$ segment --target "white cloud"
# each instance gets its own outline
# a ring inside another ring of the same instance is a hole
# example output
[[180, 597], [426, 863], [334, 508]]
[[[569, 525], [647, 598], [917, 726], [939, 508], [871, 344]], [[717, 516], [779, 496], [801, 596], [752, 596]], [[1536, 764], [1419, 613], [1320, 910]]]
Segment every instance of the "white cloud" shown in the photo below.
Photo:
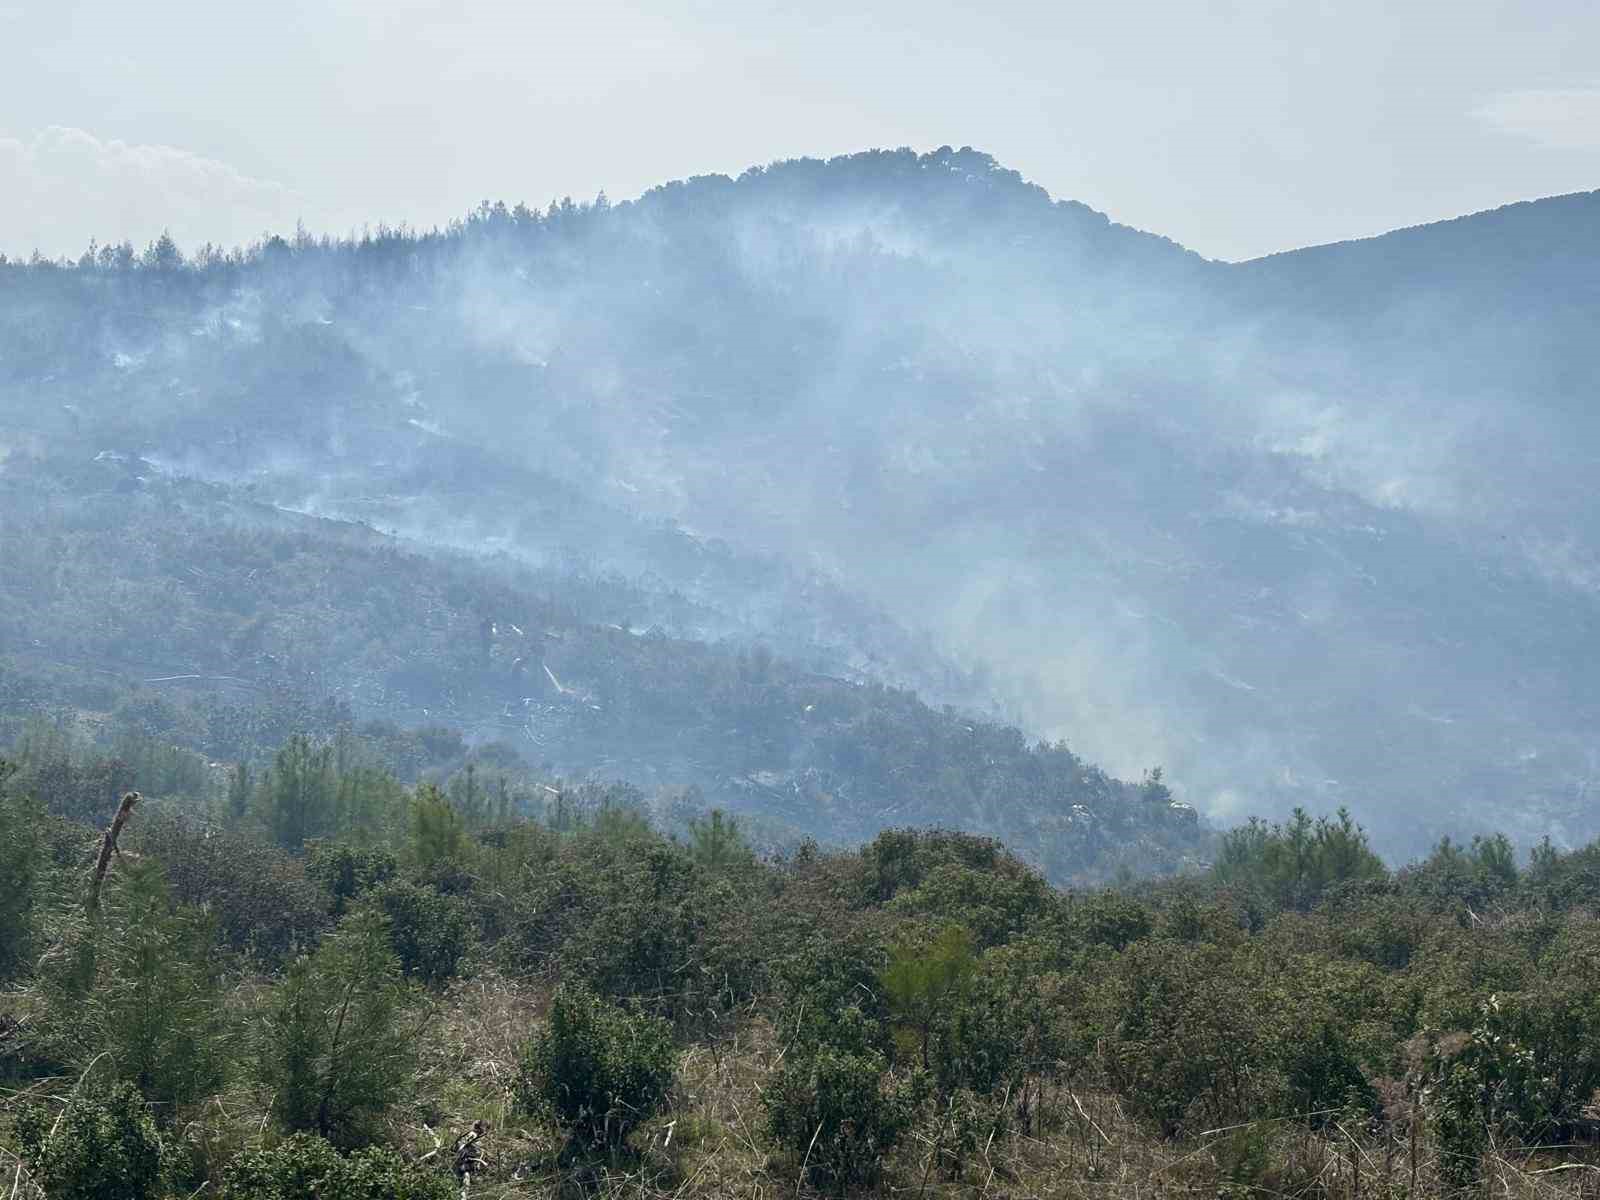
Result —
[[1472, 115], [1497, 131], [1531, 140], [1548, 148], [1572, 150], [1600, 148], [1600, 87], [1565, 89], [1537, 89], [1510, 91], [1497, 94], [1473, 111]]
[[281, 183], [249, 176], [228, 164], [175, 147], [102, 140], [78, 128], [50, 126], [29, 140], [0, 137], [0, 249], [17, 256], [36, 249], [49, 256], [79, 253], [93, 235], [102, 242], [128, 240], [141, 247], [167, 229], [185, 250], [208, 241], [230, 246], [251, 241], [267, 230], [290, 230], [306, 209], [303, 197]]

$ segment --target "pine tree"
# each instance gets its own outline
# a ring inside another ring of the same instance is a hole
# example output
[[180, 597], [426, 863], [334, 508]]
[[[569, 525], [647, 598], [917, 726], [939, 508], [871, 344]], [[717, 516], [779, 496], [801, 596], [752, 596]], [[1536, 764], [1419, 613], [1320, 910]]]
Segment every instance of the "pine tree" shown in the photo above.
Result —
[[197, 910], [172, 904], [163, 874], [155, 863], [140, 861], [128, 865], [113, 896], [112, 910], [98, 932], [97, 979], [85, 1005], [97, 1029], [99, 1043], [108, 1050], [120, 1074], [135, 1085], [152, 1104], [159, 1121], [171, 1122], [180, 1106], [193, 1103], [216, 1091], [223, 1083], [225, 1026], [214, 959], [214, 935], [209, 921]]
[[279, 986], [261, 1029], [260, 1070], [262, 1081], [275, 1094], [274, 1109], [279, 1123], [289, 1132], [314, 1132], [339, 1146], [358, 1145], [369, 1138], [374, 1122], [398, 1097], [413, 1068], [415, 1030], [405, 1021], [407, 993], [391, 943], [388, 921], [372, 908], [360, 907], [350, 914], [313, 955], [296, 962]]
[[742, 836], [737, 818], [725, 815], [720, 809], [713, 809], [705, 819], [690, 821], [691, 847], [692, 856], [705, 867], [719, 869], [749, 860], [751, 853]]

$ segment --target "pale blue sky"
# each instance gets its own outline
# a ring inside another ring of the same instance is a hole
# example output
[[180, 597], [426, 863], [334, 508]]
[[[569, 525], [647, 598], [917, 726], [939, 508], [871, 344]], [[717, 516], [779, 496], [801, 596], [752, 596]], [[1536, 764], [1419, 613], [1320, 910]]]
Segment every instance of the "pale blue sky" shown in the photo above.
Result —
[[1540, 195], [1600, 187], [1600, 4], [1570, 0], [1426, 0], [1008, 3], [692, 0], [679, 4], [325, 0], [0, 1], [0, 250], [77, 252], [91, 235], [145, 241], [168, 226], [182, 243], [247, 240], [267, 227], [345, 231], [367, 220], [439, 224], [486, 197], [543, 203], [558, 195], [627, 197], [663, 180], [799, 155], [826, 155], [877, 146], [976, 145], [1050, 190], [1223, 259], [1366, 234]]

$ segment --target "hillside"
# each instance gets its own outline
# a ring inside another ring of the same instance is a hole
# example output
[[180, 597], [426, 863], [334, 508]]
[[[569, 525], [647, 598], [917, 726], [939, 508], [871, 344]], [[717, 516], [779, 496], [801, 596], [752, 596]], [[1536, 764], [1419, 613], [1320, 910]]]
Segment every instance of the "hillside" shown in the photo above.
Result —
[[[172, 488], [185, 477], [281, 510], [362, 522], [402, 538], [406, 554], [489, 550], [536, 572], [624, 578], [640, 599], [623, 621], [596, 595], [573, 604], [579, 620], [660, 628], [673, 646], [725, 639], [845, 678], [877, 680], [1070, 746], [1123, 779], [1161, 763], [1179, 796], [1214, 818], [1348, 804], [1390, 855], [1417, 853], [1445, 829], [1580, 843], [1600, 830], [1591, 804], [1600, 685], [1583, 664], [1595, 642], [1600, 555], [1590, 477], [1600, 435], [1587, 411], [1597, 214], [1591, 197], [1559, 198], [1371, 240], [1227, 267], [1043, 192], [974, 150], [794, 162], [664, 186], [628, 203], [479, 209], [453, 229], [425, 236], [385, 230], [351, 241], [273, 240], [246, 253], [181, 261], [171, 247], [105, 252], [83, 266], [0, 267], [0, 414], [13, 457], [142, 456]], [[924, 779], [929, 817], [998, 832], [968, 784], [950, 801]], [[661, 749], [679, 728], [638, 723], [628, 736]], [[436, 677], [405, 702], [435, 710], [449, 689]], [[867, 833], [896, 802], [875, 799], [854, 828]], [[385, 663], [362, 686], [389, 688]]]
[[[297, 732], [324, 739], [359, 722], [461, 730], [470, 744], [498, 743], [497, 761], [547, 780], [626, 779], [652, 797], [687, 796], [691, 815], [712, 806], [741, 814], [780, 846], [806, 836], [834, 845], [868, 839], [884, 827], [909, 823], [982, 831], [1009, 841], [1058, 881], [1103, 878], [1117, 869], [1170, 872], [1209, 844], [1192, 810], [1172, 802], [1164, 788], [1119, 783], [1058, 744], [1029, 746], [1017, 729], [928, 707], [909, 692], [826, 673], [827, 662], [794, 665], [763, 649], [670, 636], [653, 618], [691, 624], [701, 615], [682, 598], [649, 594], [624, 582], [417, 550], [363, 526], [284, 513], [213, 485], [134, 474], [135, 463], [14, 461], [0, 477], [0, 505], [8, 515], [7, 570], [0, 580], [0, 734], [13, 741], [28, 730], [28, 714], [48, 713], [97, 731], [109, 746], [130, 734], [178, 744], [223, 762], [265, 763]], [[126, 782], [160, 793], [151, 778]]]

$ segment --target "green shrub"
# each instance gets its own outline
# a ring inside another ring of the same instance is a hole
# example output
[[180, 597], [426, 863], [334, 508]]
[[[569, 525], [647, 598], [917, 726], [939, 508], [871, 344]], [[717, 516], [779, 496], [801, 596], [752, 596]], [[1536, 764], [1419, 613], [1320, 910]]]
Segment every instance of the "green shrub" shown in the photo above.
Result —
[[332, 897], [335, 915], [342, 915], [353, 901], [369, 890], [389, 881], [398, 871], [398, 863], [394, 855], [384, 848], [357, 847], [346, 842], [317, 842], [310, 847], [306, 860], [306, 873], [323, 886]]
[[1271, 1151], [1265, 1125], [1258, 1123], [1251, 1123], [1228, 1131], [1213, 1144], [1212, 1153], [1216, 1161], [1219, 1178], [1218, 1195], [1222, 1197], [1247, 1197], [1258, 1196], [1270, 1190], [1262, 1186], [1271, 1165]]
[[579, 987], [562, 986], [555, 994], [547, 1027], [530, 1040], [524, 1052], [518, 1087], [521, 1101], [530, 1111], [549, 1110], [569, 1131], [574, 1144], [620, 1149], [631, 1130], [658, 1110], [672, 1082], [677, 1060], [667, 1023], [647, 1015], [628, 1012]]
[[1111, 1079], [1131, 1114], [1157, 1123], [1164, 1136], [1173, 1136], [1194, 1116], [1218, 1125], [1249, 1118], [1274, 1102], [1282, 1080], [1272, 1069], [1272, 1049], [1267, 1039], [1270, 1020], [1256, 966], [1248, 958], [1202, 943], [1140, 942], [1121, 954], [1105, 984], [1100, 1002], [1109, 1031], [1103, 1049]]
[[953, 862], [934, 866], [915, 888], [899, 890], [887, 906], [893, 912], [922, 916], [935, 922], [960, 924], [972, 934], [976, 948], [984, 949], [1001, 944], [1033, 925], [1058, 915], [1061, 908], [1059, 897], [1039, 874], [1018, 869], [1009, 873], [993, 869], [977, 869]]
[[941, 1171], [951, 1180], [959, 1180], [986, 1146], [1003, 1137], [1010, 1126], [1010, 1107], [1003, 1097], [978, 1095], [963, 1088], [946, 1094], [939, 1107], [933, 1135]]
[[1489, 1124], [1485, 1114], [1486, 1100], [1480, 1076], [1468, 1064], [1443, 1065], [1430, 1090], [1430, 1113], [1438, 1146], [1440, 1176], [1457, 1187], [1468, 1187], [1480, 1177], [1483, 1156], [1489, 1143]]
[[473, 935], [472, 923], [466, 904], [459, 897], [442, 895], [433, 889], [402, 880], [394, 880], [383, 885], [374, 892], [374, 901], [389, 919], [392, 944], [404, 975], [426, 984], [439, 984], [455, 976], [461, 960], [471, 946]]
[[1040, 1074], [1065, 1058], [1068, 1050], [1061, 1036], [1060, 978], [1054, 975], [1021, 977], [1002, 959], [987, 958], [980, 962], [937, 1026], [930, 1066], [941, 1095], [964, 1089], [983, 1096], [1002, 1090], [1022, 1091], [1021, 1085], [1027, 1076]]
[[1377, 1096], [1357, 1063], [1346, 1038], [1333, 1024], [1323, 1021], [1315, 1031], [1293, 1038], [1286, 1049], [1283, 1066], [1292, 1112], [1303, 1116], [1315, 1128], [1321, 1128], [1352, 1108], [1369, 1114], [1377, 1111]]
[[844, 1187], [871, 1182], [878, 1175], [883, 1159], [910, 1125], [916, 1106], [913, 1089], [888, 1085], [885, 1058], [873, 1052], [853, 1053], [822, 1044], [790, 1054], [763, 1092], [768, 1132], [779, 1147], [801, 1165], [813, 1184]]
[[855, 1053], [872, 1053], [886, 1056], [893, 1050], [892, 1027], [887, 992], [880, 981], [885, 955], [872, 938], [857, 931], [842, 937], [817, 934], [778, 962], [775, 973], [783, 996], [781, 1024], [803, 1046], [826, 1044]]
[[158, 810], [145, 813], [130, 830], [132, 848], [162, 864], [175, 901], [206, 908], [213, 919], [220, 942], [231, 949], [252, 955], [267, 966], [277, 967], [315, 944], [330, 923], [327, 901], [300, 861], [274, 845], [239, 831], [213, 830]]
[[1066, 909], [1064, 925], [1074, 941], [1086, 946], [1104, 945], [1120, 951], [1135, 942], [1148, 938], [1155, 923], [1151, 911], [1137, 901], [1112, 891], [1105, 891], [1071, 899]]
[[1458, 1180], [1474, 1178], [1477, 1167], [1469, 1164], [1480, 1154], [1490, 1132], [1528, 1145], [1549, 1139], [1571, 1121], [1580, 1118], [1600, 1079], [1600, 1054], [1595, 1047], [1600, 1028], [1600, 1006], [1594, 999], [1593, 971], [1578, 963], [1570, 972], [1557, 968], [1537, 991], [1489, 997], [1480, 1004], [1477, 1020], [1468, 1034], [1447, 1039], [1434, 1049], [1431, 1061], [1433, 1114], [1441, 1148]]
[[[508, 932], [496, 949], [509, 968], [519, 971], [546, 969], [553, 960], [561, 978], [581, 982], [601, 995], [634, 997], [652, 1012], [681, 1023], [703, 1019], [712, 1006], [724, 1006], [755, 994], [766, 965], [755, 939], [750, 873], [727, 868], [715, 871], [699, 866], [686, 850], [645, 829], [637, 834], [609, 832], [602, 828], [549, 838], [500, 838], [510, 855], [523, 856], [523, 862], [496, 891], [507, 899], [475, 897], [484, 924]], [[503, 873], [508, 865], [497, 851], [484, 856], [492, 871]]]
[[226, 1166], [222, 1194], [232, 1200], [450, 1200], [457, 1192], [448, 1176], [414, 1167], [390, 1149], [374, 1147], [356, 1151], [345, 1158], [328, 1142], [311, 1134], [298, 1134], [268, 1149], [241, 1152]]
[[31, 1105], [24, 1108], [16, 1121], [16, 1131], [26, 1169], [51, 1200], [143, 1200], [161, 1195], [162, 1153], [157, 1129], [139, 1092], [130, 1084], [118, 1081], [99, 1090], [85, 1090], [72, 1097], [56, 1126], [56, 1110]]

